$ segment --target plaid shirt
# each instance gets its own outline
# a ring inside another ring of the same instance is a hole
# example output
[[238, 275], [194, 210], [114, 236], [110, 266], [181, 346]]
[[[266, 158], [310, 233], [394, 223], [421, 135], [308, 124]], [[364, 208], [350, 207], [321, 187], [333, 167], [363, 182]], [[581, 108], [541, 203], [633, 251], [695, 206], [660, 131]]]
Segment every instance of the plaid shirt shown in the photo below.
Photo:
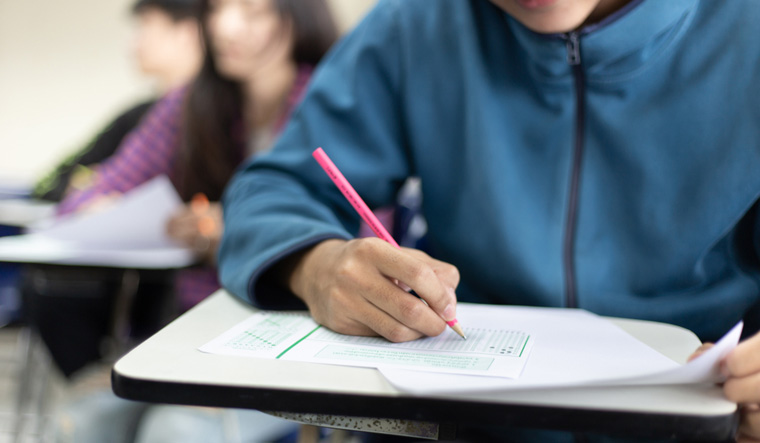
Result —
[[[130, 133], [113, 156], [96, 167], [94, 180], [91, 187], [68, 194], [57, 208], [58, 214], [63, 215], [73, 212], [88, 202], [98, 197], [115, 193], [125, 193], [159, 175], [165, 174], [174, 180], [174, 163], [180, 147], [182, 111], [188, 88], [180, 88], [167, 94], [151, 108], [135, 130]], [[220, 287], [215, 267], [196, 267], [178, 271], [175, 285], [176, 293], [182, 308], [186, 309], [197, 303]], [[282, 113], [279, 117], [275, 126], [275, 132], [279, 133], [289, 118], [291, 112], [302, 98], [311, 75], [312, 66], [300, 66], [297, 77]]]

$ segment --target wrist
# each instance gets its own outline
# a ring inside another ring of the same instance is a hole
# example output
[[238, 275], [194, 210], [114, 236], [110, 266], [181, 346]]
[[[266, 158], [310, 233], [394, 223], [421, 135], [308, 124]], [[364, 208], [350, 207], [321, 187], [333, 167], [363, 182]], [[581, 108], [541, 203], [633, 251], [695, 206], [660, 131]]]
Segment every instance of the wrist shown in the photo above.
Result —
[[319, 276], [328, 271], [333, 260], [331, 259], [346, 242], [345, 240], [337, 239], [329, 239], [321, 242], [314, 246], [294, 255], [288, 260], [290, 261], [283, 270], [284, 272], [284, 281], [289, 290], [302, 300], [308, 304], [308, 298]]

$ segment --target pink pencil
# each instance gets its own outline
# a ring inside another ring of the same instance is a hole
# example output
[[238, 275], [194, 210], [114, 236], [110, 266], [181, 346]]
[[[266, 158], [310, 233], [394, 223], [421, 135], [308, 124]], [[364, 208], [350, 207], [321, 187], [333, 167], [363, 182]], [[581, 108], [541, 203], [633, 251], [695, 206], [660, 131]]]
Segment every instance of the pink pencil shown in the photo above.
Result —
[[[398, 244], [389, 233], [331, 160], [320, 146], [313, 152], [313, 156], [319, 164], [346, 198], [362, 218], [378, 237], [400, 249]], [[457, 334], [466, 339], [463, 331], [457, 320], [445, 321]]]

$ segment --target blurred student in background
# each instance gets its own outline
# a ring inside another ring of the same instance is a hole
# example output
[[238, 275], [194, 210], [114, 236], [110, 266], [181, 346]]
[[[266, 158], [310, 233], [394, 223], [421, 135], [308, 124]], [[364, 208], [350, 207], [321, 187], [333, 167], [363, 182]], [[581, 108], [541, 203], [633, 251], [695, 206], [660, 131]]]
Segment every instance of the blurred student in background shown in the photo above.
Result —
[[[167, 229], [169, 235], [195, 250], [203, 266], [179, 272], [175, 288], [182, 308], [188, 308], [218, 288], [214, 261], [223, 227], [219, 203], [223, 190], [236, 168], [245, 158], [268, 150], [303, 94], [313, 69], [337, 37], [337, 29], [324, 0], [202, 0], [200, 10], [201, 29], [205, 52], [200, 73], [188, 87], [173, 90], [157, 102], [112, 157], [95, 168], [91, 184], [86, 189], [74, 190], [59, 205], [59, 214], [71, 213], [128, 191], [161, 174], [167, 174], [188, 205], [171, 220]], [[113, 422], [101, 430], [103, 408], [77, 408], [63, 421], [61, 441], [114, 441], [114, 435], [125, 435], [124, 441], [156, 442], [163, 441], [271, 441], [293, 426], [256, 412], [162, 406], [154, 406], [139, 415], [120, 414], [124, 432], [115, 431]], [[240, 437], [233, 440], [232, 431]]]
[[[65, 376], [69, 377], [103, 354], [102, 340], [109, 329], [109, 319], [112, 315], [114, 294], [120, 286], [123, 275], [118, 270], [84, 269], [41, 266], [26, 266], [18, 283], [24, 298], [24, 317], [35, 328], [50, 352], [57, 367]], [[153, 81], [155, 93], [163, 95], [169, 90], [188, 83], [197, 73], [201, 65], [202, 53], [198, 17], [199, 0], [136, 0], [130, 9], [134, 20], [133, 55], [141, 73]], [[127, 110], [114, 120], [86, 146], [73, 154], [37, 184], [32, 197], [58, 202], [69, 188], [85, 187], [92, 176], [92, 166], [106, 159], [114, 153], [128, 133], [134, 129], [156, 99], [152, 99]], [[135, 335], [146, 335], [163, 318], [153, 304], [141, 301], [160, 300], [155, 294], [167, 292], [167, 285], [162, 277], [153, 282], [141, 277], [138, 308], [132, 310], [132, 314], [141, 319], [139, 323], [149, 325], [144, 332], [134, 328]]]
[[153, 80], [155, 90], [162, 94], [178, 87], [185, 85], [195, 77], [201, 65], [203, 54], [197, 17], [200, 0], [137, 0], [132, 9], [136, 19], [136, 28], [132, 44], [132, 50], [141, 72]]
[[207, 0], [201, 2], [202, 34], [207, 49], [200, 73], [190, 86], [171, 91], [152, 108], [136, 130], [128, 136], [115, 155], [97, 167], [91, 184], [88, 188], [71, 192], [59, 205], [59, 214], [65, 214], [82, 209], [101, 199], [126, 192], [161, 174], [168, 174], [187, 206], [171, 222], [167, 228], [170, 235], [195, 250], [207, 266], [180, 274], [178, 291], [187, 308], [219, 287], [213, 263], [222, 228], [221, 212], [218, 201], [227, 182], [239, 164], [247, 157], [267, 150], [303, 94], [313, 68], [336, 38], [337, 31], [324, 0], [303, 1], [285, 0]]
[[[25, 267], [19, 284], [24, 295], [25, 317], [36, 329], [62, 373], [69, 377], [90, 362], [97, 359], [102, 352], [101, 340], [109, 329], [108, 319], [111, 315], [113, 295], [121, 284], [122, 274], [116, 270], [87, 270], [37, 266]], [[199, 0], [137, 0], [131, 7], [135, 25], [133, 44], [133, 54], [141, 72], [154, 82], [155, 93], [162, 95], [191, 81], [200, 69], [202, 52], [198, 20]], [[91, 167], [114, 154], [127, 134], [135, 128], [156, 99], [152, 99], [126, 111], [112, 122], [85, 147], [72, 155], [38, 183], [33, 193], [33, 197], [59, 202], [67, 189], [85, 188], [93, 176]], [[138, 329], [132, 330], [138, 335], [146, 335], [162, 320], [155, 303], [142, 301], [158, 300], [155, 294], [167, 292], [163, 276], [155, 281], [141, 278], [138, 308], [132, 310], [134, 316], [141, 319], [139, 323], [149, 325], [144, 333]]]
[[[141, 74], [150, 79], [157, 95], [162, 95], [170, 90], [186, 84], [196, 75], [201, 64], [202, 54], [197, 19], [198, 0], [138, 0], [132, 7], [135, 25], [132, 52]], [[37, 183], [33, 191], [33, 198], [59, 202], [69, 187], [80, 188], [85, 187], [91, 177], [91, 167], [112, 155], [129, 132], [134, 129], [147, 111], [156, 102], [154, 97], [125, 111], [107, 125], [84, 147], [74, 152]]]

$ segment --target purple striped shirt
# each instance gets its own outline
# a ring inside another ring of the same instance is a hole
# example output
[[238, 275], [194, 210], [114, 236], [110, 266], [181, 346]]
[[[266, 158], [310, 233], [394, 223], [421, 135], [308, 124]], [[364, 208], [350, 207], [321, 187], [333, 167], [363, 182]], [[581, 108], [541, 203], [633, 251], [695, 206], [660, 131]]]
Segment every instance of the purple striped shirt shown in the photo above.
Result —
[[[188, 88], [180, 88], [167, 94], [152, 107], [137, 127], [125, 139], [114, 155], [95, 168], [95, 175], [92, 185], [85, 189], [73, 192], [66, 196], [57, 209], [58, 215], [64, 215], [75, 211], [95, 198], [115, 193], [125, 193], [159, 175], [165, 174], [174, 181], [174, 163], [180, 147], [182, 111]], [[188, 309], [219, 288], [216, 268], [203, 266], [178, 271], [175, 283], [175, 289], [181, 308]], [[292, 111], [302, 98], [311, 75], [312, 66], [301, 66], [282, 113], [276, 123], [275, 132], [279, 133], [289, 118]]]

